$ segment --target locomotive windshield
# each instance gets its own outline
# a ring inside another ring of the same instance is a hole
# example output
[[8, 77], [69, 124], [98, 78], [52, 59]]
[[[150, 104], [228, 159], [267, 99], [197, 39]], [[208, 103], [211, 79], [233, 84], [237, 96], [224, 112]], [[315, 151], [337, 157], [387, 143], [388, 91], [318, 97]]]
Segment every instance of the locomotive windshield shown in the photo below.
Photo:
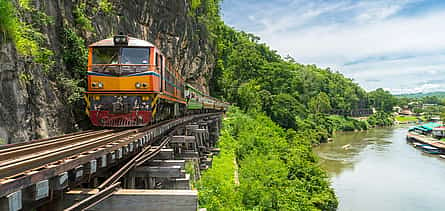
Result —
[[119, 48], [109, 47], [103, 47], [99, 48], [95, 48], [93, 51], [93, 64], [118, 64], [118, 62]]
[[148, 69], [150, 54], [150, 48], [140, 48], [118, 47], [97, 47], [93, 49], [92, 64], [92, 71], [97, 72], [115, 75], [125, 75], [147, 71]]
[[121, 60], [122, 64], [148, 64], [149, 54], [149, 49], [147, 48], [122, 48], [121, 55]]

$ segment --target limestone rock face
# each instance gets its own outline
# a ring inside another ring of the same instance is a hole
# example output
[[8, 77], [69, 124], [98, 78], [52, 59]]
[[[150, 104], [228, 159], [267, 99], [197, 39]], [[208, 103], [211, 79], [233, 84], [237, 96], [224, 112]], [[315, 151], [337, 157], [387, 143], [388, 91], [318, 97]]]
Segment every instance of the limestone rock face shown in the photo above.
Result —
[[[206, 26], [189, 14], [190, 6], [189, 0], [108, 0], [113, 6], [113, 13], [106, 14], [95, 11], [92, 7], [97, 4], [98, 0], [32, 0], [31, 6], [53, 18], [53, 23], [42, 26], [38, 29], [47, 39], [46, 47], [54, 52], [55, 65], [50, 68], [48, 73], [44, 74], [41, 65], [35, 63], [29, 58], [19, 55], [12, 41], [0, 41], [0, 142], [14, 143], [72, 132], [89, 127], [87, 118], [83, 112], [82, 105], [68, 105], [67, 100], [67, 95], [64, 89], [57, 85], [57, 73], [63, 73], [76, 79], [83, 77], [70, 72], [70, 68], [63, 62], [63, 41], [61, 37], [65, 26], [71, 26], [85, 41], [85, 45], [111, 36], [121, 32], [140, 39], [148, 40], [160, 48], [176, 69], [182, 72], [188, 82], [208, 93], [208, 83], [215, 61], [215, 49], [209, 38]], [[82, 29], [76, 24], [73, 12], [78, 4], [86, 2], [85, 16], [91, 20], [94, 30], [90, 31]], [[17, 0], [12, 0], [17, 8], [19, 4]], [[2, 36], [0, 32], [0, 40], [4, 40]]]

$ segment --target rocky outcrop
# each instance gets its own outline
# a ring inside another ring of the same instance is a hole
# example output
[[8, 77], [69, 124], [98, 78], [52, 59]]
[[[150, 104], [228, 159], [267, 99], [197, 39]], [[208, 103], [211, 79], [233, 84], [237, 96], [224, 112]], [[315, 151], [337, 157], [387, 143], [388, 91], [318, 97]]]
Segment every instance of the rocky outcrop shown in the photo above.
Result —
[[[60, 86], [60, 82], [57, 76], [61, 74], [67, 77], [78, 79], [83, 76], [72, 72], [71, 67], [64, 63], [63, 52], [65, 40], [61, 36], [64, 32], [64, 28], [69, 27], [85, 40], [85, 45], [121, 32], [152, 42], [161, 49], [176, 69], [180, 70], [189, 82], [207, 91], [208, 79], [211, 75], [214, 64], [214, 48], [208, 37], [206, 26], [193, 17], [189, 15], [190, 6], [188, 0], [108, 0], [113, 6], [112, 12], [105, 13], [93, 9], [99, 0], [32, 0], [31, 6], [52, 18], [52, 23], [40, 26], [37, 30], [43, 33], [47, 40], [46, 47], [54, 52], [54, 63], [49, 70], [44, 71], [42, 65], [37, 64], [30, 59], [19, 55], [13, 42], [9, 41], [0, 42], [0, 138], [9, 143], [14, 143], [32, 139], [48, 137], [77, 130], [88, 127], [86, 118], [82, 113], [82, 103], [68, 103], [66, 90]], [[82, 29], [76, 22], [76, 18], [73, 12], [80, 3], [86, 3], [85, 15], [91, 22], [94, 30], [90, 31]], [[18, 2], [13, 0], [14, 4], [18, 8]]]

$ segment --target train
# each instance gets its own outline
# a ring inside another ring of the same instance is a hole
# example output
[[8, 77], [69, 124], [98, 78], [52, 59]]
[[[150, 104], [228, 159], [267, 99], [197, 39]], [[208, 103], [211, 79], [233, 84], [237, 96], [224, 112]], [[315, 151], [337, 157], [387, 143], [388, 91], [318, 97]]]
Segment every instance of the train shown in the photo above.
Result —
[[153, 124], [157, 122], [190, 114], [205, 113], [221, 111], [225, 112], [230, 104], [205, 94], [200, 90], [185, 82], [184, 76], [172, 66], [160, 49], [150, 42], [121, 34], [113, 37], [95, 42], [88, 46], [87, 89], [85, 93], [86, 111], [93, 126], [101, 127], [138, 127]]

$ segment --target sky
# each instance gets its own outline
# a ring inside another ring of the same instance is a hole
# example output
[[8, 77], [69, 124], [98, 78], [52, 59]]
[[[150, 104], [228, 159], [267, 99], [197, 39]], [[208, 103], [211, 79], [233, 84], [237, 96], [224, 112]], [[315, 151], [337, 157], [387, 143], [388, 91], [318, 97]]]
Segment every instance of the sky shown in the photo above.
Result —
[[266, 43], [273, 49], [283, 56], [290, 55], [299, 63], [316, 65], [323, 68], [329, 67], [334, 71], [339, 71], [356, 82], [369, 91], [379, 88], [383, 88], [395, 94], [440, 91], [445, 91], [445, 0], [331, 0], [224, 0], [222, 6], [222, 13], [225, 22], [236, 29], [252, 33], [260, 37], [262, 42]]

